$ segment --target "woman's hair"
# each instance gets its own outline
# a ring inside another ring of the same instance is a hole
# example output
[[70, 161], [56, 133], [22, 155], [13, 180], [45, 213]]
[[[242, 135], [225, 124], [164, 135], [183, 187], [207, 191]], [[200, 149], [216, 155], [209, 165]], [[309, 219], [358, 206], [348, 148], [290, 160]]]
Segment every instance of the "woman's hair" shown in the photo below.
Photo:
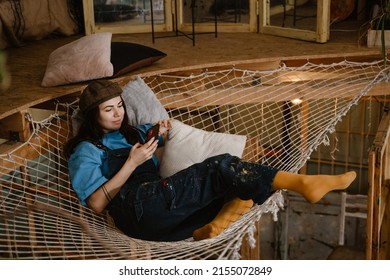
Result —
[[[100, 140], [104, 136], [104, 132], [98, 122], [99, 115], [100, 113], [99, 108], [100, 107], [96, 106], [84, 114], [83, 120], [80, 126], [77, 134], [72, 138], [64, 145], [63, 152], [64, 156], [68, 159], [77, 145], [83, 141], [88, 141], [95, 142]], [[125, 104], [124, 103], [122, 97], [121, 98], [123, 103], [124, 113], [124, 117], [121, 126], [119, 130], [124, 136], [128, 142], [128, 143], [133, 145], [141, 140], [139, 133], [136, 127], [129, 125], [128, 118]]]

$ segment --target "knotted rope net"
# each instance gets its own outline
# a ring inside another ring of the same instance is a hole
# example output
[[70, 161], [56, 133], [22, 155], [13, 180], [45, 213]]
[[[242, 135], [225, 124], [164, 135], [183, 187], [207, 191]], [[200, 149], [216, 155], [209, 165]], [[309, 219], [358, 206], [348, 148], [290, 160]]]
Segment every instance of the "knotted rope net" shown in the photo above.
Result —
[[[246, 160], [272, 165], [287, 171], [298, 172], [319, 144], [327, 143], [327, 135], [333, 131], [337, 123], [359, 99], [380, 83], [388, 81], [389, 75], [383, 61], [363, 62], [344, 61], [325, 65], [308, 62], [298, 67], [289, 67], [283, 64], [274, 70], [254, 71], [231, 67], [214, 71], [205, 70], [191, 75], [171, 74], [159, 74], [143, 78], [172, 117], [198, 128], [210, 131], [246, 135], [248, 140], [244, 155]], [[131, 238], [120, 232], [106, 215], [97, 214], [80, 204], [69, 182], [66, 160], [62, 157], [61, 148], [72, 133], [72, 115], [77, 106], [77, 100], [70, 103], [57, 103], [54, 111], [46, 119], [36, 120], [30, 114], [26, 115], [31, 128], [31, 133], [27, 141], [10, 145], [0, 155], [0, 258], [26, 259], [240, 259], [240, 248], [244, 238], [254, 245], [255, 224], [264, 213], [272, 213], [275, 218], [278, 211], [283, 205], [283, 195], [279, 192], [274, 193], [264, 204], [255, 206], [216, 238], [199, 241], [187, 240], [172, 242], [154, 242]]]

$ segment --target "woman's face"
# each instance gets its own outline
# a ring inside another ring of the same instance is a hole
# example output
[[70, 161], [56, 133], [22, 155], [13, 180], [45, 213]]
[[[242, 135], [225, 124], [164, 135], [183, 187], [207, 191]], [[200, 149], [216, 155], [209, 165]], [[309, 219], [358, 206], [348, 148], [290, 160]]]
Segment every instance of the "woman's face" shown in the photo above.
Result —
[[102, 103], [99, 106], [99, 112], [98, 123], [101, 127], [104, 133], [112, 132], [119, 129], [123, 120], [125, 111], [124, 109], [122, 100], [120, 96], [118, 96]]

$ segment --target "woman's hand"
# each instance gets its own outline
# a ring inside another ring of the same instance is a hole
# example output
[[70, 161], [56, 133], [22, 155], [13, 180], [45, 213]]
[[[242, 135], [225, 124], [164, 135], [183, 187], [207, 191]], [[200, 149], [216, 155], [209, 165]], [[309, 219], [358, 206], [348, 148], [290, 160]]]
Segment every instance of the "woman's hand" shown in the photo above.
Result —
[[172, 123], [170, 119], [166, 120], [162, 120], [158, 122], [160, 126], [159, 135], [163, 135], [167, 132], [172, 128]]
[[149, 141], [144, 144], [137, 143], [132, 147], [127, 160], [130, 161], [137, 166], [141, 165], [141, 164], [150, 159], [151, 159], [158, 146], [158, 139], [152, 138]]
[[119, 191], [129, 177], [136, 168], [143, 163], [153, 157], [153, 153], [157, 150], [158, 139], [152, 138], [147, 143], [143, 144], [138, 143], [133, 146], [125, 163], [119, 171], [109, 180], [88, 197], [87, 204], [95, 211], [99, 213], [103, 211], [109, 202]]

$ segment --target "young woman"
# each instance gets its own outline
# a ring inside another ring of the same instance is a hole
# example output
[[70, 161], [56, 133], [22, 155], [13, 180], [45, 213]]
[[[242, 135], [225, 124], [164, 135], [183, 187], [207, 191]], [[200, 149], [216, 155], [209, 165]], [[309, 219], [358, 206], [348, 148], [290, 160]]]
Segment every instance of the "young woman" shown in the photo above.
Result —
[[146, 240], [167, 241], [181, 240], [190, 237], [194, 234], [195, 239], [211, 237], [214, 226], [218, 224], [218, 212], [230, 203], [234, 205], [239, 199], [248, 201], [251, 207], [252, 201], [261, 205], [275, 190], [285, 189], [299, 193], [310, 203], [315, 203], [330, 191], [346, 189], [356, 177], [355, 172], [349, 172], [339, 175], [302, 175], [281, 171], [272, 167], [243, 161], [236, 157], [226, 154], [208, 158], [203, 162], [189, 167], [166, 179], [162, 179], [158, 173], [158, 163], [155, 154], [158, 147], [162, 146], [164, 136], [169, 130], [171, 125], [169, 120], [160, 121], [159, 136], [145, 142], [146, 132], [153, 124], [142, 125], [136, 128], [129, 125], [125, 108], [121, 95], [122, 90], [118, 85], [109, 81], [93, 81], [86, 88], [80, 97], [79, 106], [84, 118], [77, 135], [66, 144], [63, 151], [69, 160], [69, 171], [72, 185], [82, 203], [97, 212], [107, 209], [114, 220], [117, 227], [130, 236]]

